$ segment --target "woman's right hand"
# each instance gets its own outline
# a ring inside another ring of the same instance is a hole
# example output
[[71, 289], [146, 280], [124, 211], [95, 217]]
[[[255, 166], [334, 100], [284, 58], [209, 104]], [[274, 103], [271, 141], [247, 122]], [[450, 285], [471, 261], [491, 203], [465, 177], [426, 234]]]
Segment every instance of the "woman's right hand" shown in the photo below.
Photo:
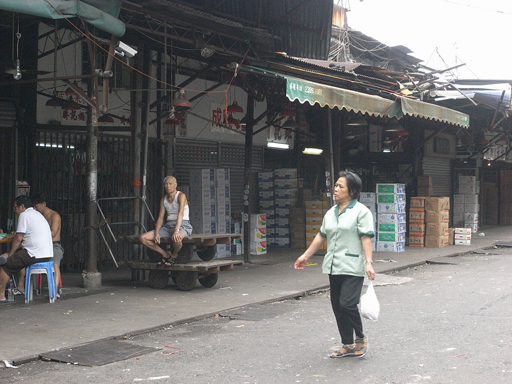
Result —
[[155, 233], [154, 240], [156, 244], [160, 244], [160, 237], [158, 233]]
[[308, 260], [303, 254], [297, 259], [294, 265], [294, 268], [296, 269], [303, 270]]

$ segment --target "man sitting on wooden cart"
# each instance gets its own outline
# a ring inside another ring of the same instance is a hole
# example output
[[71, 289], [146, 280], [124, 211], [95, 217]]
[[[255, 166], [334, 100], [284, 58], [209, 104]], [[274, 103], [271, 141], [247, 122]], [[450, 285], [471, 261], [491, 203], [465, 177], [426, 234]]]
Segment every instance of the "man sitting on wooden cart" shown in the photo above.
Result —
[[[166, 194], [161, 200], [159, 214], [154, 231], [150, 231], [140, 235], [140, 239], [141, 243], [150, 249], [155, 251], [162, 255], [162, 260], [157, 264], [160, 266], [172, 266], [176, 261], [178, 254], [182, 247], [182, 240], [191, 235], [193, 229], [189, 221], [189, 208], [186, 196], [184, 193], [177, 190], [177, 181], [175, 177], [171, 176], [167, 176], [164, 180], [164, 187]], [[172, 254], [170, 254], [159, 246], [161, 238], [171, 238], [172, 242]]]

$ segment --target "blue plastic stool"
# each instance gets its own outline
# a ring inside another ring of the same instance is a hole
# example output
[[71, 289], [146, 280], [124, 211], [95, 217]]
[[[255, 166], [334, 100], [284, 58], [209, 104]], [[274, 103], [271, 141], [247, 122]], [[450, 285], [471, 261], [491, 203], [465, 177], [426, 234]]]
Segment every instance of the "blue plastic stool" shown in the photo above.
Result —
[[46, 274], [48, 282], [50, 303], [54, 303], [56, 297], [55, 274], [54, 261], [50, 261], [46, 262], [36, 263], [31, 265], [26, 268], [25, 287], [25, 303], [28, 304], [33, 298], [33, 290], [31, 287], [31, 279], [32, 275], [42, 274]]

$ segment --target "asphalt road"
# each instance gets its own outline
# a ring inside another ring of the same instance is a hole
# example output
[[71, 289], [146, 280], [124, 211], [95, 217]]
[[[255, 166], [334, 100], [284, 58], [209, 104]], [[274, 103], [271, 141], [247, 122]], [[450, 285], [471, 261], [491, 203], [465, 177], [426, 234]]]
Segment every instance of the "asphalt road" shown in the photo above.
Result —
[[502, 248], [483, 253], [473, 253], [450, 259], [454, 264], [430, 264], [395, 273], [391, 279], [376, 278], [392, 284], [375, 287], [382, 308], [378, 322], [363, 321], [369, 339], [370, 351], [366, 358], [332, 359], [328, 357], [330, 350], [339, 346], [339, 339], [329, 301], [329, 292], [320, 292], [304, 298], [263, 305], [255, 305], [219, 314], [215, 317], [128, 339], [122, 342], [162, 349], [135, 358], [95, 367], [40, 361], [25, 364], [16, 369], [0, 368], [0, 383], [131, 383], [142, 382], [198, 384], [221, 383], [424, 383], [504, 384], [512, 382], [512, 317], [511, 294], [512, 249]]

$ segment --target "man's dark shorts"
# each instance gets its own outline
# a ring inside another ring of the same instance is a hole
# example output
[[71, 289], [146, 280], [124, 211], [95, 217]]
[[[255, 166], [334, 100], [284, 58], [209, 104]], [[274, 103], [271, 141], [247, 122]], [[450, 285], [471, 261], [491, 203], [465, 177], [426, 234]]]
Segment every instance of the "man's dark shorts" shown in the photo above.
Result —
[[12, 276], [24, 268], [36, 263], [50, 261], [54, 258], [35, 258], [31, 257], [25, 249], [20, 249], [11, 256], [7, 257], [7, 262], [1, 267], [8, 276]]

